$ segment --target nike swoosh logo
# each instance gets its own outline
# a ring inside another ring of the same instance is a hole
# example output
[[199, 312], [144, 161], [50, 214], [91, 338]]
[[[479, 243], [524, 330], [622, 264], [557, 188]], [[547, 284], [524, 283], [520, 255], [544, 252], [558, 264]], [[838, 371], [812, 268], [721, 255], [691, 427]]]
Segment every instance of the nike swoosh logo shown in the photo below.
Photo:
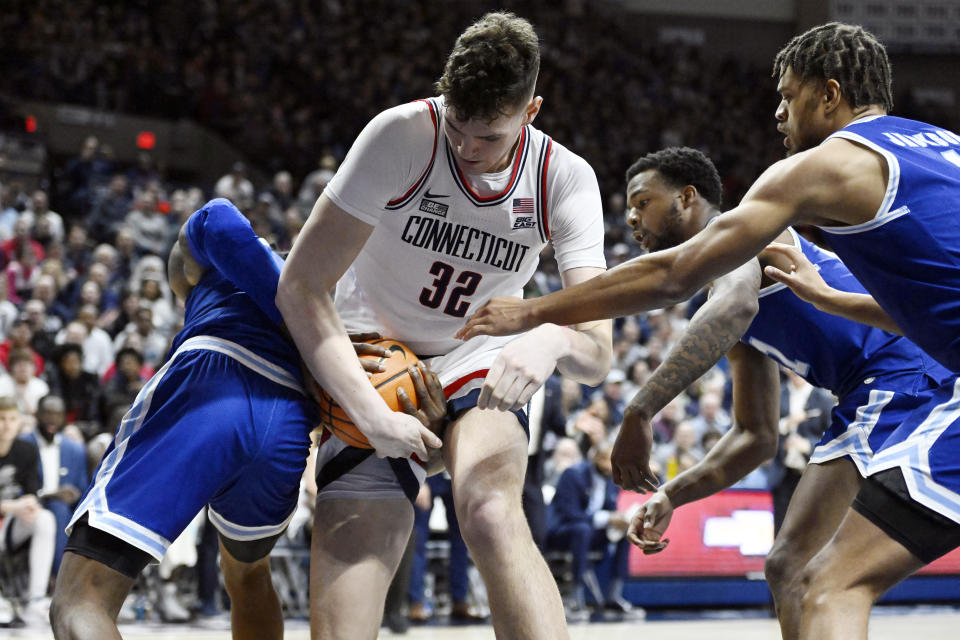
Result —
[[447, 198], [450, 196], [448, 195], [444, 195], [432, 194], [429, 189], [427, 189], [425, 195], [426, 198]]

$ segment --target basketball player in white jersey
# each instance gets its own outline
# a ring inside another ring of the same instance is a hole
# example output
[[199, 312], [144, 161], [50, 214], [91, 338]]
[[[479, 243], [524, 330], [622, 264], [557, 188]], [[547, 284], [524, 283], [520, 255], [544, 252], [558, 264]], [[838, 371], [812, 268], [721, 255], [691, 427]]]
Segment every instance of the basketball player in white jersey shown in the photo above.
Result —
[[[433, 444], [409, 416], [391, 414], [362, 373], [344, 329], [366, 328], [407, 343], [438, 374], [448, 398], [450, 421], [443, 435], [443, 458], [453, 482], [454, 500], [463, 535], [487, 587], [496, 635], [510, 640], [567, 638], [562, 604], [554, 580], [534, 544], [520, 505], [527, 455], [525, 403], [555, 369], [583, 383], [598, 384], [608, 372], [612, 348], [609, 320], [568, 327], [545, 325], [513, 339], [482, 337], [464, 342], [453, 337], [470, 311], [494, 296], [519, 295], [535, 271], [541, 249], [551, 241], [566, 287], [604, 272], [601, 199], [593, 171], [585, 161], [531, 126], [543, 100], [534, 93], [539, 64], [538, 39], [530, 23], [509, 13], [491, 13], [460, 35], [437, 87], [441, 97], [399, 106], [377, 115], [360, 134], [338, 172], [316, 204], [284, 267], [276, 302], [310, 370], [374, 443], [376, 457], [328, 437], [318, 451], [318, 516], [314, 531], [311, 585], [313, 638], [375, 638], [382, 614], [383, 596], [408, 538], [413, 517], [410, 503], [425, 475], [421, 466], [407, 457]], [[336, 286], [335, 304], [328, 293]]]

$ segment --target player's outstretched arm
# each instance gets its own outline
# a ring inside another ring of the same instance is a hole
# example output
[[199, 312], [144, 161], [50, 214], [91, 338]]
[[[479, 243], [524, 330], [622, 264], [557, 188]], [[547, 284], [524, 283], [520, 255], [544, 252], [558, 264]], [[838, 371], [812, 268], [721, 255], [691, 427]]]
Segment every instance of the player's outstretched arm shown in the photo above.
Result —
[[[571, 379], [587, 384], [598, 384], [608, 374], [612, 357], [612, 322], [605, 320], [568, 327], [546, 324], [535, 328], [507, 344], [490, 368], [479, 396], [477, 407], [504, 410], [513, 410], [523, 407], [556, 369]], [[604, 270], [592, 267], [579, 267], [566, 270], [562, 275], [565, 284], [575, 284], [588, 280]]]
[[404, 413], [391, 411], [367, 379], [335, 308], [330, 292], [364, 245], [373, 228], [339, 208], [326, 195], [321, 195], [283, 267], [276, 295], [276, 304], [305, 364], [321, 386], [333, 396], [367, 438], [380, 457], [409, 457], [413, 453], [426, 460], [428, 447], [440, 447], [441, 441], [415, 418]]
[[614, 482], [626, 490], [643, 492], [656, 489], [656, 477], [649, 467], [649, 458], [653, 440], [651, 419], [675, 397], [708, 371], [737, 343], [749, 327], [758, 310], [758, 295], [761, 279], [759, 263], [754, 259], [715, 281], [709, 300], [700, 307], [666, 358], [627, 406], [612, 456]]
[[751, 347], [739, 343], [727, 354], [731, 363], [734, 389], [734, 423], [701, 461], [661, 487], [632, 519], [627, 538], [646, 553], [654, 553], [664, 549], [668, 541], [662, 538], [675, 508], [711, 495], [730, 486], [776, 454], [778, 433], [779, 377], [776, 363]]
[[793, 196], [785, 186], [786, 177], [778, 175], [767, 176], [776, 166], [768, 170], [738, 207], [718, 217], [715, 222], [687, 241], [673, 248], [642, 256], [621, 264], [586, 282], [545, 296], [524, 300], [513, 298], [496, 298], [482, 305], [456, 336], [465, 340], [478, 334], [505, 335], [517, 333], [547, 322], [566, 325], [629, 315], [682, 302], [708, 283], [737, 267], [756, 255], [791, 223], [797, 210]]
[[774, 266], [767, 266], [764, 271], [767, 276], [786, 285], [800, 298], [814, 305], [819, 310], [857, 322], [879, 328], [898, 335], [904, 335], [897, 324], [880, 306], [873, 297], [868, 294], [842, 291], [831, 287], [823, 280], [816, 268], [796, 246], [778, 243], [772, 243], [766, 250], [787, 257], [791, 263], [789, 273]]

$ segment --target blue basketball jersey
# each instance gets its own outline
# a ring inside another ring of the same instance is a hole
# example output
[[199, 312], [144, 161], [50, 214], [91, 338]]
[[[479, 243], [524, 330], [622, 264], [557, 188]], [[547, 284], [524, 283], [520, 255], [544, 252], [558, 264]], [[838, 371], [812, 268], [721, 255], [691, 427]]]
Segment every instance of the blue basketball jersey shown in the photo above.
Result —
[[[759, 294], [759, 311], [742, 340], [795, 372], [815, 386], [827, 389], [842, 398], [866, 380], [882, 378], [888, 387], [892, 379], [897, 379], [897, 386], [909, 392], [922, 383], [924, 374], [937, 381], [950, 377], [950, 373], [907, 339], [821, 311], [798, 297], [783, 284], [777, 283], [761, 290]], [[840, 260], [804, 239], [791, 229], [791, 233], [805, 255], [818, 269], [826, 283], [839, 290], [861, 293], [866, 291]]]
[[[280, 324], [281, 316], [274, 303], [283, 260], [258, 239], [249, 223], [229, 201], [215, 198], [193, 214], [187, 224], [187, 237], [193, 256], [203, 267], [209, 267], [186, 299], [184, 326], [174, 339], [170, 351], [172, 355], [189, 337], [211, 335], [243, 345], [254, 353], [287, 370], [302, 384], [299, 354], [291, 340], [286, 337]], [[245, 289], [241, 289], [235, 283], [242, 283]]]
[[960, 373], [960, 136], [929, 124], [890, 116], [879, 116], [856, 121], [831, 136], [851, 140], [877, 152], [885, 159], [889, 173], [886, 195], [874, 219], [859, 225], [844, 227], [821, 227], [828, 233], [831, 246], [869, 292], [914, 342], [951, 370]]

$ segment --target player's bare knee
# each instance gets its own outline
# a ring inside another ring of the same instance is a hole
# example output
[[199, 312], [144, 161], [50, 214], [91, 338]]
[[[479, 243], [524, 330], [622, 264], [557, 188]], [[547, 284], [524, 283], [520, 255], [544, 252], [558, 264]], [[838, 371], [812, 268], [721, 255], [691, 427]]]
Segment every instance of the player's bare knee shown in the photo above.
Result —
[[775, 592], [783, 590], [789, 582], [797, 578], [796, 569], [792, 567], [793, 561], [788, 545], [776, 541], [773, 547], [766, 557], [764, 564], [764, 570], [765, 578], [771, 590]]
[[502, 492], [491, 492], [468, 500], [458, 512], [463, 514], [460, 524], [462, 535], [469, 546], [476, 551], [482, 550], [493, 551], [502, 544], [505, 536], [514, 529], [514, 519], [523, 516], [519, 510], [519, 505], [512, 501]]

